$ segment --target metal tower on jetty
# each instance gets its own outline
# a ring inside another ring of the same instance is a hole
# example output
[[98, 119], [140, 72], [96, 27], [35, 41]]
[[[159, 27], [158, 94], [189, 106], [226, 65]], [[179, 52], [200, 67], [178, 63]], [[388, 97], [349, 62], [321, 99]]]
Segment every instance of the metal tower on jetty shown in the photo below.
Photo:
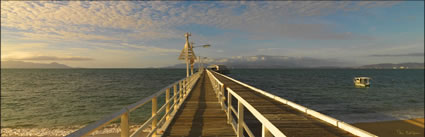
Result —
[[196, 59], [196, 56], [193, 50], [193, 44], [189, 43], [189, 36], [191, 36], [191, 33], [185, 33], [186, 41], [184, 48], [183, 48], [181, 53], [178, 59], [181, 60], [185, 60], [186, 64], [187, 76], [188, 78], [190, 74], [189, 72], [189, 68], [191, 65], [192, 71], [192, 75], [193, 73], [193, 65]]

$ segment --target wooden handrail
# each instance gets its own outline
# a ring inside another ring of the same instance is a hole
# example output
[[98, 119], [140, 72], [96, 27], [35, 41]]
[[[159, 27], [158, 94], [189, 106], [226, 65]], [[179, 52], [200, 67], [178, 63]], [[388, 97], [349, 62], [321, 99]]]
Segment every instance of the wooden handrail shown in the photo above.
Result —
[[[324, 121], [333, 125], [343, 130], [355, 135], [365, 137], [379, 137], [375, 135], [363, 130], [348, 124], [326, 115], [320, 113], [311, 109], [309, 109], [303, 106], [287, 100], [280, 97], [267, 92], [244, 83], [222, 74], [213, 71], [207, 70], [207, 74], [210, 76], [210, 80], [216, 82], [212, 82], [214, 87], [214, 84], [219, 85], [223, 85], [212, 73], [222, 76], [239, 84], [251, 89], [268, 97], [282, 103], [294, 108], [302, 112]], [[238, 100], [238, 104], [242, 103], [244, 107], [248, 109], [263, 125], [263, 130], [262, 135], [263, 137], [272, 135], [277, 136], [286, 136], [278, 129], [260, 113], [253, 107], [241, 97], [231, 89], [232, 88], [227, 87], [228, 94], [228, 104], [226, 113], [228, 113], [228, 121], [232, 121], [231, 116], [229, 117], [230, 113], [234, 111], [231, 105], [231, 100], [229, 97], [234, 97]], [[244, 129], [249, 129], [248, 127], [246, 128]], [[241, 125], [245, 126], [244, 124]]]
[[[238, 100], [238, 113], [239, 115], [239, 106], [242, 106], [251, 112], [256, 119], [260, 121], [260, 123], [264, 126], [275, 136], [282, 137], [286, 137], [286, 135], [285, 135], [273, 124], [263, 115], [250, 104], [231, 89], [229, 88], [227, 88], [228, 92], [234, 97]], [[241, 121], [238, 115], [238, 122], [245, 122], [243, 120]], [[242, 125], [242, 123], [240, 124], [237, 125]], [[239, 131], [237, 132], [242, 132], [240, 131]], [[241, 127], [240, 129], [242, 129]], [[243, 119], [243, 116], [242, 117]]]
[[[203, 71], [200, 71], [190, 76], [177, 81], [169, 85], [153, 94], [134, 103], [125, 107], [119, 111], [112, 114], [103, 118], [76, 131], [66, 136], [67, 137], [75, 137], [86, 136], [95, 131], [99, 129], [116, 120], [121, 117], [121, 137], [129, 137], [129, 113], [151, 101], [152, 101], [152, 117], [145, 121], [131, 136], [135, 136], [150, 123], [152, 124], [152, 131], [147, 136], [154, 136], [157, 134], [157, 130], [162, 122], [164, 118], [169, 122], [174, 118], [170, 116], [170, 113], [176, 113], [188, 95], [195, 84], [199, 79]], [[166, 92], [166, 102], [162, 105], [160, 109], [157, 109], [157, 97]], [[166, 113], [158, 123], [157, 119], [157, 115], [163, 111], [166, 111]], [[171, 88], [173, 88], [174, 92], [173, 96], [169, 99], [169, 93]], [[177, 92], [177, 86], [179, 90], [181, 92]], [[171, 102], [174, 105], [170, 105]], [[174, 109], [169, 109], [172, 108], [174, 107]]]

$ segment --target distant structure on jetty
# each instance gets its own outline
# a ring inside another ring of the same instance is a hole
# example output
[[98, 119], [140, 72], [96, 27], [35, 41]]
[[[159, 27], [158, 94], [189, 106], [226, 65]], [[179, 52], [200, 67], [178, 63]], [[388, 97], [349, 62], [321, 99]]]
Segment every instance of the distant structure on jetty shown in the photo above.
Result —
[[[363, 130], [290, 101], [267, 92], [244, 83], [227, 76], [208, 69], [200, 69], [194, 74], [193, 69], [189, 74], [189, 69], [196, 60], [192, 45], [189, 45], [189, 39], [190, 33], [186, 33], [186, 42], [185, 47], [182, 51], [181, 59], [186, 61], [187, 65], [187, 77], [167, 86], [150, 96], [145, 98], [95, 122], [68, 135], [68, 137], [86, 136], [120, 118], [121, 137], [152, 136], [221, 136], [278, 137], [349, 137], [359, 136], [366, 137], [377, 137], [377, 136]], [[130, 132], [130, 128], [129, 121], [131, 112], [146, 104], [151, 105], [152, 116], [138, 127], [135, 131]], [[158, 102], [158, 100], [165, 100], [163, 104]], [[162, 96], [165, 99], [157, 99]], [[149, 131], [148, 133], [142, 131]]]

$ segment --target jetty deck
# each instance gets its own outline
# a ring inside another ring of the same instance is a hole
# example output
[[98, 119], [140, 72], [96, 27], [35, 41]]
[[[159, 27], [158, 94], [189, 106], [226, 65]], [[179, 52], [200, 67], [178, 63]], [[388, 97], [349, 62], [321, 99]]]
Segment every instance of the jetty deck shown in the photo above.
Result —
[[[222, 110], [210, 81], [208, 75], [203, 75], [196, 85], [188, 99], [184, 104], [175, 117], [163, 136], [217, 136], [236, 136], [230, 124], [227, 124], [227, 118], [226, 113]], [[301, 112], [285, 104], [276, 101], [251, 89], [222, 76], [216, 73], [212, 73], [217, 79], [242, 97], [263, 115], [273, 124], [286, 135], [290, 137], [354, 137], [355, 135], [340, 129], [330, 124]], [[246, 124], [250, 129], [254, 136], [261, 136], [262, 124], [251, 114], [245, 112], [244, 120]], [[238, 108], [235, 104], [232, 108]]]
[[219, 102], [218, 102], [214, 91], [208, 76], [204, 74], [195, 85], [193, 90], [185, 102], [182, 107], [177, 113], [174, 119], [168, 128], [165, 132], [163, 136], [174, 136], [178, 137], [187, 136], [193, 136], [197, 137], [202, 136], [214, 136], [227, 137], [236, 136], [236, 135], [231, 126], [232, 125], [227, 124], [227, 118], [226, 114], [222, 109]]
[[[315, 118], [287, 105], [270, 98], [247, 87], [229, 79], [222, 76], [216, 73], [213, 73], [214, 76], [225, 85], [231, 88], [232, 90], [243, 98], [263, 115], [273, 124], [288, 137], [351, 137], [356, 136], [346, 131], [340, 129], [322, 120]], [[261, 136], [261, 123], [255, 120], [254, 116], [245, 114], [245, 122], [256, 136]]]
[[[251, 86], [227, 76], [210, 70], [200, 69], [198, 72], [169, 85], [157, 92], [108, 116], [72, 133], [66, 136], [71, 137], [87, 136], [115, 120], [120, 119], [121, 137], [156, 136], [169, 136], [173, 137], [192, 136], [196, 137], [203, 136], [221, 136], [226, 137], [235, 136], [240, 137], [244, 136], [249, 137], [350, 137], [358, 136], [365, 137], [377, 137], [377, 136], [363, 130], [290, 101]], [[130, 129], [130, 113], [136, 109], [147, 104], [151, 104], [152, 111], [152, 116], [138, 127], [135, 131]], [[158, 97], [165, 97], [165, 102], [160, 106], [158, 106]]]

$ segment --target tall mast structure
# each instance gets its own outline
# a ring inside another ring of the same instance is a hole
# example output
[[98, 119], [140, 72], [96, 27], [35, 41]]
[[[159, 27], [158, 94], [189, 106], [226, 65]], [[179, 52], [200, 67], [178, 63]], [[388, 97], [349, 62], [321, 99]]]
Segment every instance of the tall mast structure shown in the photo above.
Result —
[[184, 48], [183, 48], [181, 53], [178, 59], [181, 60], [185, 60], [186, 64], [186, 67], [187, 77], [191, 76], [190, 75], [190, 69], [189, 71], [190, 66], [194, 61], [196, 58], [196, 56], [193, 50], [192, 44], [190, 43], [189, 42], [189, 36], [191, 36], [191, 33], [187, 33], [189, 32], [185, 33], [186, 41]]

